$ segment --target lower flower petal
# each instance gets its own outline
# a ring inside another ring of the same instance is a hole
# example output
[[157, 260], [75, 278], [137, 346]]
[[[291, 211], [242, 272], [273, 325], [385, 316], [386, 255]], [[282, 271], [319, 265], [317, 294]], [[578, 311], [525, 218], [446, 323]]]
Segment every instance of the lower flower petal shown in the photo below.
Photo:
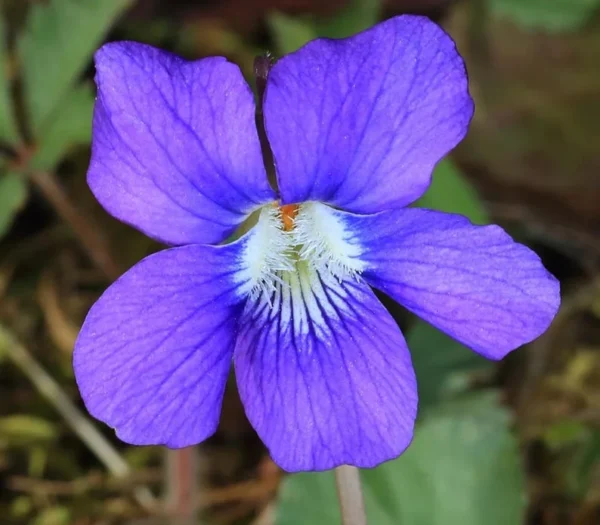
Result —
[[499, 226], [476, 226], [463, 216], [413, 208], [367, 216], [336, 212], [348, 235], [346, 242], [358, 247], [359, 257], [364, 266], [363, 276], [368, 283], [384, 292], [413, 312], [487, 358], [500, 359], [512, 350], [536, 338], [546, 330], [557, 312], [560, 302], [559, 283], [544, 267], [539, 257], [527, 247], [517, 243]]
[[162, 444], [176, 448], [196, 444], [214, 433], [218, 422], [226, 380], [230, 369], [236, 330], [236, 319], [242, 309], [240, 290], [244, 285], [235, 266], [242, 243], [220, 247], [193, 245], [166, 250], [150, 256], [133, 267], [111, 286], [90, 310], [75, 345], [74, 360], [75, 375], [82, 397], [89, 412], [115, 429], [119, 438], [135, 445]]
[[369, 288], [361, 282], [340, 282], [331, 277], [326, 279], [300, 262], [298, 274], [291, 272], [270, 301], [260, 299], [248, 303], [242, 317], [234, 358], [239, 391], [250, 421], [269, 449], [275, 462], [287, 471], [326, 470], [342, 464], [370, 467], [400, 455], [411, 442], [417, 407], [416, 381], [404, 339], [397, 325]]

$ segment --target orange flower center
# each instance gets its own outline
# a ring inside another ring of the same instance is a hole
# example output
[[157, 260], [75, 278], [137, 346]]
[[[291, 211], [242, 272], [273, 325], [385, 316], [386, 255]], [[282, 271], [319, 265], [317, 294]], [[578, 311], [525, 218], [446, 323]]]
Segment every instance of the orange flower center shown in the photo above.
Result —
[[294, 226], [294, 220], [297, 214], [299, 209], [299, 205], [293, 204], [285, 205], [279, 207], [283, 224], [283, 230], [288, 231], [292, 230]]

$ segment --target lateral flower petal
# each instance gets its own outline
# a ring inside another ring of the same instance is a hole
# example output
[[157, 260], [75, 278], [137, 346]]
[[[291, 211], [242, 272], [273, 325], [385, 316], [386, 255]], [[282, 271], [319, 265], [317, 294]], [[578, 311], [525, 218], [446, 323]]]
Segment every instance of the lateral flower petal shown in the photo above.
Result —
[[549, 326], [559, 307], [560, 301], [559, 283], [544, 267], [540, 259], [532, 250], [516, 242], [498, 225], [476, 226], [463, 216], [413, 208], [365, 216], [336, 212], [349, 235], [346, 241], [359, 247], [360, 259], [365, 266], [362, 275], [367, 282], [385, 293], [416, 314], [489, 359], [501, 359], [509, 352], [541, 335]]
[[220, 56], [191, 62], [146, 45], [130, 42], [105, 44], [95, 55], [98, 91], [93, 124], [92, 158], [88, 174], [88, 183], [100, 203], [115, 217], [168, 244], [214, 243], [224, 240], [257, 206], [276, 198], [268, 183], [255, 124], [255, 106], [253, 96], [238, 67]]
[[242, 318], [234, 355], [234, 361], [239, 391], [249, 419], [278, 465], [288, 471], [325, 470], [344, 464], [371, 467], [401, 454], [411, 442], [417, 407], [416, 381], [404, 338], [393, 320], [366, 284], [354, 281], [340, 282], [332, 276], [326, 278], [300, 262], [298, 273], [290, 272], [270, 301], [249, 301]]
[[223, 247], [193, 245], [169, 249], [147, 257], [111, 285], [89, 312], [75, 345], [74, 366], [77, 383], [88, 411], [95, 417], [116, 429], [118, 438], [135, 445], [163, 444], [176, 448], [195, 444], [212, 435], [217, 427], [226, 380], [230, 369], [236, 331], [236, 323], [242, 308], [244, 280], [240, 278], [239, 263], [243, 242]]
[[405, 206], [420, 197], [429, 184], [434, 165], [465, 136], [473, 111], [473, 102], [469, 95], [464, 64], [449, 36], [428, 18], [408, 15], [393, 18], [351, 38], [340, 40], [318, 39], [278, 61], [269, 74], [264, 104], [266, 130], [275, 160], [279, 185], [284, 204], [318, 199], [355, 213], [369, 213]]

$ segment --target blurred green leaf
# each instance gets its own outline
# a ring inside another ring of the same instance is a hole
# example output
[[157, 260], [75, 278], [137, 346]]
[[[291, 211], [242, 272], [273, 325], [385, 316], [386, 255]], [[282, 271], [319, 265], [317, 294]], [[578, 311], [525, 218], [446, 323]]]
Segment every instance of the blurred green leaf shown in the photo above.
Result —
[[9, 443], [24, 444], [28, 444], [32, 442], [47, 441], [55, 439], [58, 436], [56, 427], [53, 423], [41, 418], [27, 414], [18, 414], [0, 418], [0, 439]]
[[446, 403], [429, 415], [417, 429], [413, 443], [407, 452], [397, 461], [386, 463], [375, 471], [364, 472], [364, 480], [376, 494], [394, 488], [385, 504], [389, 514], [395, 517], [393, 523], [408, 523], [415, 525], [459, 524], [464, 525], [510, 525], [523, 522], [523, 514], [525, 506], [523, 474], [516, 440], [510, 431], [510, 416], [499, 404], [495, 393], [484, 393], [458, 402]]
[[[522, 523], [525, 504], [523, 475], [516, 441], [509, 431], [509, 415], [498, 403], [495, 395], [486, 394], [459, 402], [449, 403], [429, 415], [417, 429], [413, 443], [406, 453], [396, 460], [388, 462], [375, 469], [361, 471], [367, 511], [371, 525], [455, 525], [511, 525]], [[308, 523], [312, 525], [326, 525], [339, 522], [333, 472], [295, 474], [286, 478], [281, 489], [276, 521], [277, 525], [292, 525]]]
[[295, 51], [318, 36], [313, 22], [309, 20], [292, 17], [283, 13], [277, 12], [273, 12], [268, 15], [267, 22], [272, 35], [279, 55], [285, 55]]
[[410, 349], [414, 368], [417, 376], [419, 393], [419, 406], [421, 411], [434, 405], [443, 399], [445, 395], [456, 389], [457, 382], [469, 372], [488, 370], [493, 366], [491, 362], [485, 359], [460, 343], [427, 323], [419, 320], [407, 333], [407, 344]]
[[378, 22], [381, 11], [381, 0], [351, 0], [346, 7], [330, 18], [326, 19], [297, 18], [277, 12], [272, 13], [268, 16], [267, 21], [279, 55], [284, 55], [295, 51], [308, 42], [318, 37], [337, 38], [344, 38], [360, 32], [372, 26]]
[[67, 507], [61, 506], [54, 506], [54, 507], [43, 509], [35, 519], [31, 523], [31, 525], [68, 525], [71, 521], [71, 511]]
[[344, 38], [365, 30], [373, 26], [380, 20], [381, 14], [381, 0], [350, 0], [345, 8], [340, 11], [334, 16], [326, 20], [321, 20], [316, 22], [317, 33], [319, 37], [338, 38]]
[[[299, 473], [289, 475], [280, 487], [278, 505], [276, 514], [275, 525], [327, 525], [340, 523], [339, 503], [337, 499], [334, 475], [333, 471], [321, 472]], [[366, 484], [364, 476], [366, 471], [362, 471], [364, 497], [370, 525], [390, 525], [394, 523], [372, 491], [370, 486]]]
[[583, 440], [588, 436], [589, 432], [588, 428], [582, 423], [578, 421], [570, 421], [559, 421], [548, 427], [541, 436], [544, 442], [551, 450], [556, 452], [562, 448]]
[[32, 445], [28, 451], [28, 465], [27, 472], [28, 476], [36, 478], [42, 478], [48, 462], [49, 452], [46, 446]]
[[4, 18], [0, 12], [0, 140], [10, 143], [14, 143], [19, 141], [19, 139], [13, 112], [10, 82], [8, 71], [8, 59], [6, 51], [6, 30]]
[[19, 174], [12, 172], [8, 172], [0, 176], [0, 238], [2, 238], [8, 231], [13, 221], [14, 217], [23, 206], [25, 204], [28, 193], [28, 189], [26, 181]]
[[556, 464], [559, 465], [557, 472], [561, 477], [567, 493], [578, 499], [584, 498], [592, 486], [600, 464], [600, 431], [579, 421], [562, 420], [556, 422], [544, 430], [541, 437], [554, 456]]
[[600, 431], [596, 429], [588, 433], [584, 442], [580, 448], [572, 454], [572, 462], [566, 473], [570, 490], [577, 498], [584, 498], [594, 483], [594, 478], [598, 476], [600, 465]]
[[473, 222], [477, 224], [485, 224], [489, 222], [489, 217], [476, 191], [452, 162], [448, 159], [443, 159], [436, 167], [434, 171], [431, 185], [423, 196], [416, 202], [414, 206], [439, 210], [444, 212], [461, 214], [466, 216]]
[[33, 502], [31, 497], [27, 496], [18, 496], [11, 502], [11, 508], [10, 512], [12, 517], [19, 518], [23, 518], [31, 512], [33, 508]]
[[87, 0], [51, 0], [47, 2], [33, 4], [23, 33], [19, 41], [19, 48], [22, 67], [26, 103], [31, 126], [36, 138], [51, 114], [67, 96], [77, 77], [88, 63], [94, 51], [118, 16], [131, 4], [132, 0], [91, 1]]
[[303, 473], [291, 474], [285, 479], [280, 487], [275, 525], [303, 525], [309, 523], [313, 525], [327, 525], [340, 522], [340, 515], [336, 496], [335, 481], [333, 472], [323, 472], [321, 473]]
[[600, 4], [599, 0], [490, 0], [493, 12], [511, 19], [520, 25], [532, 29], [542, 29], [551, 32], [557, 32], [574, 30], [584, 25], [591, 17]]
[[47, 124], [38, 140], [38, 148], [31, 160], [30, 166], [35, 169], [53, 169], [57, 163], [61, 160], [72, 146], [79, 144], [88, 144], [91, 139], [92, 116], [94, 103], [94, 91], [90, 85], [84, 84], [76, 88], [70, 93], [68, 98], [63, 100], [54, 116]]

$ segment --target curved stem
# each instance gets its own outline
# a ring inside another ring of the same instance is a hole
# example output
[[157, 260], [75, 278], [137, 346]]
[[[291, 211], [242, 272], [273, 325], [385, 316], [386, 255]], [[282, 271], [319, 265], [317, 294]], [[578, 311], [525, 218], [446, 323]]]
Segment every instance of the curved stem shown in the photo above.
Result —
[[365, 510], [359, 471], [355, 466], [343, 465], [335, 469], [335, 473], [338, 497], [340, 502], [341, 520], [342, 525], [367, 525], [367, 520]]
[[92, 261], [111, 281], [116, 280], [121, 275], [122, 270], [113, 258], [106, 240], [102, 235], [99, 230], [85, 214], [73, 203], [59, 183], [53, 173], [45, 171], [35, 171], [29, 173], [30, 179], [48, 201], [62, 219], [70, 225], [81, 245], [88, 254]]
[[263, 111], [263, 101], [269, 73], [274, 63], [273, 59], [269, 54], [256, 57], [254, 63], [254, 68], [256, 88], [258, 98], [256, 109], [256, 124], [264, 163], [268, 179], [273, 189], [278, 193], [278, 187], [276, 174], [273, 154], [266, 134]]

